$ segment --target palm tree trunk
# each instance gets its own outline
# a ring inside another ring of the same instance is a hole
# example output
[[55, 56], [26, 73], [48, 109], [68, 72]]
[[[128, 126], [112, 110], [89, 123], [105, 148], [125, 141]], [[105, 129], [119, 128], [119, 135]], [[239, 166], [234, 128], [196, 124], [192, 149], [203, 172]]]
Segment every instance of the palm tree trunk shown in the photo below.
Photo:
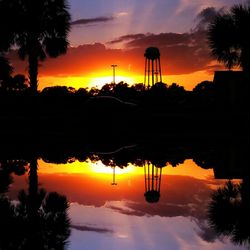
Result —
[[250, 50], [247, 45], [242, 48], [241, 57], [242, 70], [249, 75], [250, 73]]
[[38, 189], [38, 177], [37, 170], [38, 168], [37, 159], [34, 155], [30, 161], [29, 176], [29, 182], [28, 197], [27, 212], [28, 218], [27, 225], [26, 225], [28, 230], [27, 233], [27, 240], [26, 245], [27, 249], [43, 249], [39, 247], [41, 240], [41, 223], [39, 215], [39, 209], [40, 205]]
[[37, 79], [38, 75], [38, 59], [37, 55], [34, 51], [29, 54], [29, 72], [30, 88], [32, 92], [33, 93], [37, 93], [38, 81]]
[[37, 207], [38, 191], [38, 183], [37, 166], [37, 159], [34, 157], [35, 158], [31, 159], [29, 173], [29, 190], [30, 208], [29, 206], [30, 213], [32, 216], [36, 215], [37, 211]]

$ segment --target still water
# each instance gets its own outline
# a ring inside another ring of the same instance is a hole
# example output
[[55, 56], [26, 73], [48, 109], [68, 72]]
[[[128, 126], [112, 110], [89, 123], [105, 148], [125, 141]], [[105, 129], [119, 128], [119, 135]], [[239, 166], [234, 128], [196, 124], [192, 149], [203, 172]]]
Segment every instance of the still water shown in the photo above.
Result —
[[[163, 164], [153, 164], [152, 161], [139, 159], [132, 163], [118, 164], [106, 155], [105, 160], [100, 157], [94, 155], [81, 162], [74, 158], [68, 159], [65, 164], [55, 163], [39, 158], [29, 162], [4, 160], [0, 164], [0, 199], [1, 219], [5, 228], [0, 229], [0, 249], [31, 249], [34, 244], [40, 245], [35, 249], [70, 249], [74, 250], [91, 249], [137, 250], [156, 249], [186, 250], [190, 249], [218, 249], [223, 250], [248, 249], [249, 235], [243, 222], [249, 205], [248, 198], [236, 190], [240, 187], [241, 181], [237, 175], [228, 185], [229, 174], [224, 175], [213, 168], [204, 168], [191, 159], [186, 159], [174, 166], [167, 162]], [[12, 231], [11, 237], [5, 236], [4, 231], [16, 224], [15, 219], [19, 221], [19, 229]], [[63, 204], [62, 197], [66, 198], [69, 203], [69, 208], [61, 209], [59, 204]], [[19, 168], [21, 164], [22, 171], [6, 171], [14, 166]], [[43, 198], [56, 193], [60, 195], [53, 202], [53, 198]], [[11, 205], [15, 212], [8, 212]], [[35, 241], [36, 237], [40, 240], [33, 243], [31, 238]], [[212, 194], [214, 194], [214, 203], [212, 203]], [[6, 200], [10, 201], [10, 205], [6, 205]], [[16, 236], [21, 232], [22, 238]], [[44, 199], [43, 204], [38, 200]], [[17, 207], [23, 203], [27, 205]], [[50, 222], [55, 220], [55, 225]], [[38, 221], [38, 217], [44, 219]], [[32, 237], [26, 236], [31, 233]], [[213, 204], [215, 209], [211, 210]]]

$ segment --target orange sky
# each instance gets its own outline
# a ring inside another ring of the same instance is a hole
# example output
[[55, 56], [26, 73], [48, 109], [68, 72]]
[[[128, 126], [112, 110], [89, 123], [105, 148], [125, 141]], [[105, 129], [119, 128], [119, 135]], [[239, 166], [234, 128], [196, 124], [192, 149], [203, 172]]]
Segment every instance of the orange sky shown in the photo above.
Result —
[[[112, 64], [117, 64], [116, 75], [116, 82], [123, 81], [131, 84], [144, 82], [144, 52], [147, 47], [159, 47], [161, 55], [161, 64], [164, 83], [170, 84], [174, 82], [190, 90], [201, 81], [213, 79], [214, 71], [223, 68], [212, 57], [208, 45], [206, 32], [208, 24], [216, 14], [220, 8], [227, 8], [233, 4], [235, 0], [205, 1], [165, 1], [161, 0], [149, 1], [115, 1], [116, 5], [108, 2], [104, 5], [94, 1], [89, 4], [75, 0], [70, 0], [72, 23], [69, 39], [70, 46], [66, 55], [62, 55], [55, 59], [49, 59], [40, 63], [39, 72], [39, 89], [50, 86], [62, 85], [71, 86], [76, 88], [85, 87], [101, 86], [112, 81]], [[15, 73], [28, 74], [28, 63], [19, 60], [16, 52], [12, 51], [8, 56], [15, 69]]]

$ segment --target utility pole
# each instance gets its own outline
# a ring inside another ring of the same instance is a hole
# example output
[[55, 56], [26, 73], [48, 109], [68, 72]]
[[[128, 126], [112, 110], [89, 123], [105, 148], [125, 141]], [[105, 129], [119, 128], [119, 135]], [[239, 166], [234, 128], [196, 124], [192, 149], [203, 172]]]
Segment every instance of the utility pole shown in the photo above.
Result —
[[113, 68], [113, 83], [115, 83], [115, 69], [118, 65], [113, 64], [113, 65], [110, 66]]

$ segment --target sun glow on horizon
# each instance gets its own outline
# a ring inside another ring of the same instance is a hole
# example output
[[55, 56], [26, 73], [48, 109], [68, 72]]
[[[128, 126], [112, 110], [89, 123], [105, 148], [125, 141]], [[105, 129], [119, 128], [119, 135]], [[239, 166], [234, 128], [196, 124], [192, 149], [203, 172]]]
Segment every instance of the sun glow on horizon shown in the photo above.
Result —
[[[106, 177], [112, 175], [114, 170], [112, 167], [104, 165], [101, 161], [92, 162], [88, 160], [85, 162], [80, 162], [77, 160], [71, 163], [61, 164], [47, 163], [42, 160], [38, 161], [39, 168], [39, 172], [45, 174], [84, 174], [93, 175], [101, 177]], [[122, 175], [130, 173], [137, 174], [143, 174], [143, 169], [139, 167], [135, 167], [129, 164], [128, 166], [123, 168], [115, 167], [115, 174], [118, 175]]]
[[[43, 88], [57, 86], [63, 86], [72, 87], [76, 89], [83, 88], [89, 88], [89, 89], [93, 87], [99, 88], [99, 89], [106, 84], [112, 83], [113, 81], [113, 76], [110, 74], [101, 74], [95, 73], [97, 74], [91, 74], [87, 76], [61, 76], [57, 77], [47, 76], [40, 77], [39, 82], [39, 90], [42, 90]], [[117, 83], [122, 82], [127, 83], [130, 85], [143, 82], [143, 76], [130, 76], [126, 74], [120, 74], [115, 76], [115, 82]]]
[[[70, 174], [75, 175], [82, 174], [87, 175], [94, 176], [98, 178], [109, 178], [114, 172], [114, 167], [104, 165], [101, 161], [92, 162], [88, 160], [84, 162], [80, 162], [77, 160], [70, 163], [63, 164], [59, 164], [47, 163], [42, 160], [38, 160], [39, 169], [39, 173], [46, 174], [59, 174], [66, 175]], [[213, 169], [204, 169], [198, 166], [193, 160], [189, 159], [184, 162], [183, 164], [179, 164], [177, 167], [173, 167], [167, 164], [163, 169], [162, 174], [167, 175], [178, 175], [189, 176], [194, 177], [198, 179], [206, 179], [214, 175]], [[136, 175], [144, 175], [144, 168], [132, 165], [133, 164], [128, 164], [128, 166], [123, 168], [116, 166], [115, 169], [115, 174], [121, 177], [126, 176], [129, 174]]]
[[[109, 76], [101, 76], [97, 77], [91, 78], [90, 82], [90, 86], [94, 87], [96, 86], [101, 88], [104, 85], [108, 83], [112, 83], [113, 82], [113, 78]], [[135, 84], [136, 82], [134, 77], [124, 76], [118, 75], [116, 76], [115, 77], [115, 83], [118, 83], [123, 82], [128, 84], [131, 85]]]
[[[39, 90], [42, 90], [43, 88], [57, 86], [63, 86], [72, 87], [76, 89], [82, 88], [86, 88], [91, 89], [89, 88], [95, 87], [99, 89], [104, 85], [108, 83], [112, 83], [113, 79], [112, 72], [98, 72], [96, 73], [92, 73], [88, 75], [84, 76], [60, 76], [56, 77], [50, 76], [43, 76], [39, 78]], [[177, 83], [178, 85], [183, 86], [187, 90], [191, 90], [199, 83], [203, 81], [208, 80], [212, 81], [213, 75], [208, 74], [205, 70], [189, 74], [177, 75], [162, 75], [163, 82], [170, 86], [173, 83]], [[128, 72], [119, 72], [115, 78], [116, 83], [122, 82], [127, 83], [131, 85], [138, 83], [143, 83], [144, 79], [144, 75], [133, 75]]]
[[109, 175], [114, 173], [114, 170], [116, 175], [121, 175], [129, 173], [137, 174], [141, 172], [136, 170], [140, 170], [140, 168], [136, 168], [132, 165], [129, 164], [128, 166], [123, 168], [117, 167], [112, 167], [104, 165], [101, 161], [94, 162], [96, 163], [89, 162], [92, 172], [98, 174], [107, 174]]

